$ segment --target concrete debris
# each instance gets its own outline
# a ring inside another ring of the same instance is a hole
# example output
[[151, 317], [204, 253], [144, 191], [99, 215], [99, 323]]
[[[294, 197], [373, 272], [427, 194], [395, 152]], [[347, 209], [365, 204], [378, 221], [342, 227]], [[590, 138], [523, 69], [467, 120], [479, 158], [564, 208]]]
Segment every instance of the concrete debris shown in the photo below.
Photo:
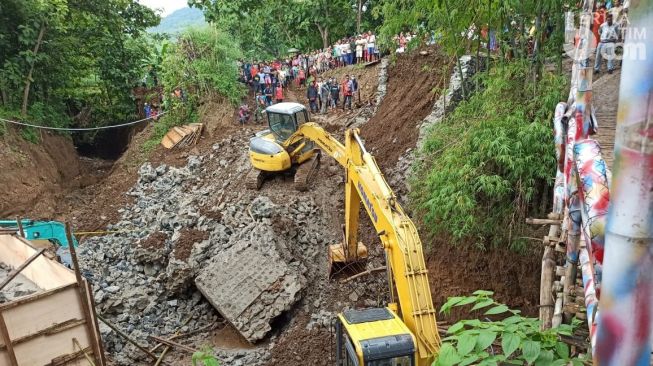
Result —
[[[209, 156], [189, 155], [185, 166], [179, 167], [146, 163], [139, 168], [139, 179], [127, 194], [134, 198], [134, 203], [121, 209], [121, 220], [106, 229], [120, 233], [89, 238], [78, 250], [83, 273], [92, 283], [98, 312], [142, 344], [153, 345], [148, 335], [164, 336], [173, 334], [190, 315], [186, 329], [190, 331], [214, 324], [224, 316], [250, 341], [263, 340], [271, 329], [273, 320], [292, 309], [305, 293], [308, 279], [326, 275], [326, 247], [337, 240], [331, 236], [326, 213], [321, 209], [326, 202], [316, 203], [312, 192], [297, 196], [290, 181], [288, 188], [294, 193], [274, 192], [267, 196], [245, 189], [243, 179], [249, 168], [247, 152], [247, 135], [227, 137], [213, 145]], [[147, 361], [143, 355], [109, 329], [102, 327], [102, 334], [107, 350], [118, 365], [139, 365]], [[217, 352], [222, 365], [261, 365], [269, 358], [267, 346], [250, 350]], [[191, 229], [207, 233], [207, 239], [187, 244], [183, 231]]]
[[283, 240], [278, 240], [271, 228], [258, 226], [253, 228], [248, 237], [220, 253], [203, 269], [195, 280], [196, 286], [224, 317], [232, 323], [248, 341], [255, 342], [262, 339], [271, 329], [270, 323], [284, 312], [289, 310], [300, 297], [300, 293], [306, 281], [302, 274], [305, 268], [297, 264], [289, 264], [284, 261], [282, 252], [277, 246], [284, 246]]

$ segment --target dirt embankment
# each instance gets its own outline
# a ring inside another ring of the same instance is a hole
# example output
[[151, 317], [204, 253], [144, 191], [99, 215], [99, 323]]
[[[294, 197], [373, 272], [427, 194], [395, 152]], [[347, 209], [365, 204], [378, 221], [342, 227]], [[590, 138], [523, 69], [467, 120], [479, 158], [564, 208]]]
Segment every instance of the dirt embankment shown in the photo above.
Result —
[[0, 184], [3, 188], [3, 192], [0, 196], [0, 217], [12, 217], [16, 215], [22, 215], [28, 207], [41, 200], [47, 200], [47, 196], [66, 187], [79, 186], [85, 183], [80, 180], [81, 165], [71, 140], [63, 136], [44, 132], [40, 134], [40, 142], [36, 144], [28, 142], [21, 137], [19, 131], [9, 126], [6, 132], [0, 139]]
[[[138, 169], [146, 160], [156, 164], [164, 163], [171, 166], [184, 166], [189, 154], [204, 154], [209, 152], [214, 141], [237, 132], [239, 127], [235, 124], [236, 118], [236, 109], [225, 98], [216, 98], [204, 102], [200, 108], [202, 117], [199, 122], [205, 124], [205, 132], [197, 145], [191, 149], [181, 150], [168, 150], [159, 145], [152, 151], [143, 150], [143, 145], [152, 135], [156, 121], [149, 124], [141, 131], [135, 134], [128, 148], [116, 162], [85, 159], [79, 159], [71, 142], [68, 146], [58, 145], [51, 149], [46, 141], [40, 145], [28, 145], [38, 155], [53, 150], [58, 158], [41, 164], [45, 169], [63, 169], [66, 173], [64, 181], [73, 180], [73, 184], [56, 184], [32, 201], [24, 200], [13, 205], [15, 212], [30, 218], [43, 218], [70, 222], [76, 231], [89, 231], [104, 230], [108, 224], [120, 221], [120, 209], [134, 201], [126, 193], [136, 182]], [[30, 192], [29, 187], [18, 187], [11, 197], [24, 195]], [[0, 179], [6, 175], [4, 167], [0, 160]], [[11, 176], [15, 175], [16, 168], [10, 166]], [[0, 196], [0, 208], [4, 206]], [[26, 173], [21, 176], [30, 176]], [[61, 168], [56, 163], [62, 164]]]
[[[493, 248], [482, 250], [472, 246], [456, 246], [428, 236], [429, 229], [417, 217], [413, 217], [426, 249], [430, 283], [435, 306], [439, 308], [449, 297], [469, 295], [477, 289], [495, 290], [497, 300], [520, 309], [529, 315], [536, 315], [539, 297], [540, 254], [537, 247], [527, 254], [519, 254], [504, 248]], [[431, 112], [435, 102], [448, 83], [454, 65], [451, 59], [442, 55], [434, 46], [420, 51], [427, 51], [426, 55], [416, 52], [399, 56], [394, 64], [389, 67], [387, 93], [377, 112], [360, 130], [368, 147], [386, 174], [397, 166], [398, 159], [410, 149], [415, 149], [422, 120]], [[443, 319], [448, 322], [471, 317], [467, 312], [453, 312], [451, 316]], [[374, 240], [372, 231], [366, 240]]]
[[418, 136], [418, 128], [420, 123], [431, 111], [435, 102], [442, 92], [449, 80], [453, 64], [450, 57], [445, 56], [434, 47], [423, 48], [425, 55], [415, 52], [397, 57], [396, 62], [389, 67], [387, 93], [376, 114], [367, 122], [362, 130], [362, 135], [366, 142], [367, 148], [373, 153], [383, 169], [391, 168], [406, 151], [415, 147]]

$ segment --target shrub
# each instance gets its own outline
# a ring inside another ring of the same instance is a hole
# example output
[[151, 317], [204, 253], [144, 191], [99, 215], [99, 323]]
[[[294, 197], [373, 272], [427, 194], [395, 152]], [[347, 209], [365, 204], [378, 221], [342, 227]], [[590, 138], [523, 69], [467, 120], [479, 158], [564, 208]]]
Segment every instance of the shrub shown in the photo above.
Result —
[[411, 201], [413, 207], [423, 214], [424, 220], [431, 233], [449, 239], [454, 243], [472, 241], [482, 248], [489, 244], [506, 243], [514, 248], [521, 248], [524, 242], [518, 238], [524, 229], [524, 218], [543, 204], [540, 200], [544, 191], [548, 192], [551, 186], [550, 178], [555, 169], [555, 159], [550, 122], [555, 105], [563, 96], [566, 81], [564, 77], [546, 73], [537, 82], [533, 82], [529, 63], [517, 61], [494, 69], [488, 74], [479, 75], [479, 82], [486, 88], [459, 105], [457, 109], [429, 131], [411, 179], [413, 190]]
[[564, 324], [554, 329], [540, 330], [540, 323], [538, 319], [522, 317], [519, 310], [509, 309], [506, 305], [498, 303], [492, 299], [493, 292], [489, 291], [478, 290], [468, 297], [451, 297], [441, 308], [441, 313], [447, 313], [454, 307], [471, 306], [471, 311], [483, 311], [485, 317], [502, 317], [502, 320], [490, 320], [482, 321], [478, 319], [459, 321], [447, 329], [449, 336], [443, 339], [443, 343], [438, 357], [432, 366], [443, 366], [456, 365], [463, 366], [473, 364], [486, 365], [509, 364], [522, 365], [526, 364], [545, 365], [583, 365], [583, 360], [572, 356], [568, 345], [560, 340], [560, 335], [571, 335], [573, 330], [572, 325]]

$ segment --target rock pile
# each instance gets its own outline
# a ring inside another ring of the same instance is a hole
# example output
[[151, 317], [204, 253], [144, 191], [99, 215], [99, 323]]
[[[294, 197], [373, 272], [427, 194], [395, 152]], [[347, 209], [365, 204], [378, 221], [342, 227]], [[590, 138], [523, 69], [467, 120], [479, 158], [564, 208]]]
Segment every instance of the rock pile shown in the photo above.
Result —
[[[294, 303], [301, 299], [309, 272], [324, 272], [324, 263], [316, 258], [323, 256], [332, 239], [325, 232], [324, 216], [310, 195], [288, 194], [283, 190], [271, 190], [265, 197], [244, 187], [243, 179], [249, 168], [247, 157], [247, 136], [229, 137], [214, 145], [212, 153], [202, 156], [189, 156], [186, 165], [179, 168], [165, 165], [153, 166], [147, 163], [140, 167], [138, 181], [127, 194], [135, 198], [133, 204], [120, 210], [122, 220], [106, 228], [119, 233], [87, 239], [80, 247], [79, 255], [83, 273], [92, 282], [98, 312], [141, 344], [152, 344], [147, 335], [167, 336], [179, 329], [185, 332], [216, 324], [221, 317], [212, 304], [250, 341], [262, 340], [271, 329], [270, 322], [292, 308]], [[146, 360], [145, 356], [108, 328], [100, 326], [107, 350], [119, 365], [135, 365]], [[260, 347], [253, 350], [218, 351], [224, 365], [261, 365], [268, 356], [267, 347]], [[203, 233], [203, 239], [190, 243], [186, 233], [192, 231]], [[228, 302], [236, 297], [244, 301]]]

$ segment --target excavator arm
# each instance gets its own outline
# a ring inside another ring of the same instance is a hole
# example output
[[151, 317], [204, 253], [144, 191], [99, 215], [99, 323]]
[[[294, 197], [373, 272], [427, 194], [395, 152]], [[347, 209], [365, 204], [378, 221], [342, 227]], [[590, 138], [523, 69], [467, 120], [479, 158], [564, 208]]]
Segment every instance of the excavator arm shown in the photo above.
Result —
[[417, 347], [418, 365], [430, 365], [437, 354], [441, 343], [436, 324], [436, 311], [433, 305], [421, 241], [412, 220], [406, 215], [385, 179], [372, 155], [366, 151], [356, 129], [346, 131], [344, 146], [321, 127], [313, 123], [307, 123], [302, 125], [290, 139], [305, 138], [315, 142], [329, 155], [335, 159], [346, 169], [345, 206], [345, 238], [340, 250], [346, 263], [358, 260], [361, 253], [361, 245], [358, 241], [358, 224], [361, 201], [369, 216], [386, 252], [387, 262], [394, 283], [400, 315], [406, 325], [413, 333], [416, 339]]

